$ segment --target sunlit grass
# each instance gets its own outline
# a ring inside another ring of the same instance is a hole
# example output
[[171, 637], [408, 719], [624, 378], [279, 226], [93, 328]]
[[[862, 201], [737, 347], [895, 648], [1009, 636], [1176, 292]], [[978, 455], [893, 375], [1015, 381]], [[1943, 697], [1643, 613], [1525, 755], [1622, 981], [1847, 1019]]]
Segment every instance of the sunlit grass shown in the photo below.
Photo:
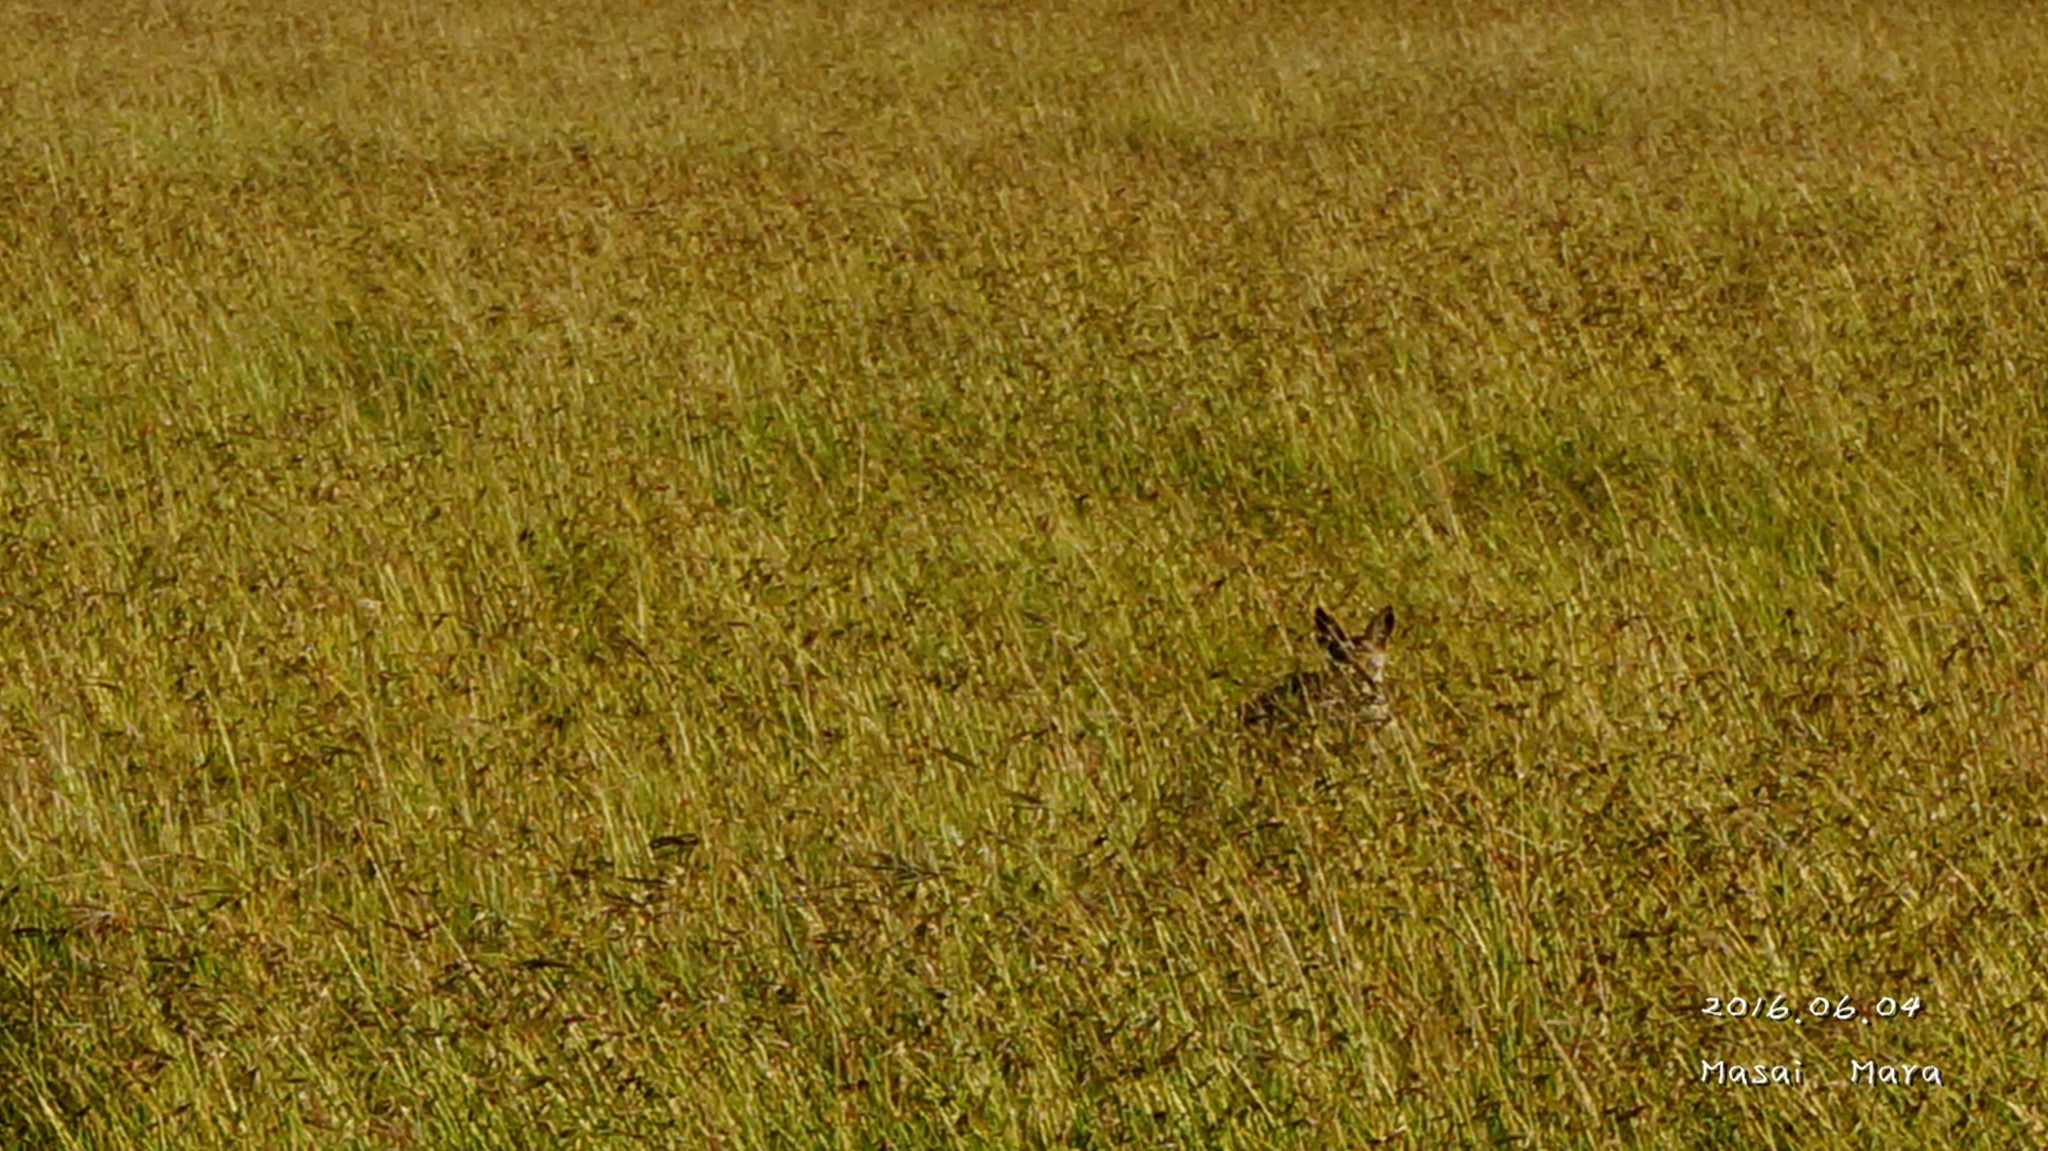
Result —
[[[0, 77], [0, 826], [0, 1144], [25, 1147], [376, 1146], [2031, 1146], [2041, 1141], [2043, 786], [2048, 231], [2041, 222], [2047, 27], [2023, 6], [1759, 5], [1698, 17], [1613, 4], [1454, 14], [1416, 6], [396, 5], [12, 7]], [[1366, 739], [1242, 732], [1238, 705], [1317, 654], [1305, 633], [1317, 603], [1353, 619], [1393, 602], [1396, 727]], [[1704, 1018], [1709, 996], [1920, 1000], [1916, 1017], [1853, 1023]], [[1800, 1065], [1803, 1085], [1747, 1089], [1699, 1083], [1705, 1061]], [[1855, 1060], [1939, 1066], [1942, 1086], [1843, 1086]]]

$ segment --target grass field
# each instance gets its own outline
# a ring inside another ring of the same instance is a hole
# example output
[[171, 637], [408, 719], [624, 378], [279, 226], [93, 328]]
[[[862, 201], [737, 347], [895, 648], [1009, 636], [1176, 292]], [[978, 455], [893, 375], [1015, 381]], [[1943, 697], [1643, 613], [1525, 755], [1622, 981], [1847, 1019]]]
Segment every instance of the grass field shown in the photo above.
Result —
[[[2048, 15], [2026, 3], [1373, 5], [1067, 2], [758, 4], [0, 1], [0, 414], [0, 1145], [9, 1148], [2037, 1147], [2048, 1133]], [[1248, 733], [1232, 717], [1263, 686], [1318, 659], [1307, 624], [1318, 603], [1353, 621], [1395, 604], [1392, 728]], [[1796, 1083], [1722, 1083], [1761, 1062]]]

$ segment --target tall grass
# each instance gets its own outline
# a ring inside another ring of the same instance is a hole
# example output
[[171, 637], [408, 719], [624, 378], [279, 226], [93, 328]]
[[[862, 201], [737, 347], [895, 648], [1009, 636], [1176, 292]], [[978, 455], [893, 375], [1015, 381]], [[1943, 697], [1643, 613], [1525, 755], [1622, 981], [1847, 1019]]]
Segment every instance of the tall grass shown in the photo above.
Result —
[[[6, 8], [0, 80], [0, 1143], [27, 1148], [201, 1147], [2038, 1146], [2044, 1131], [2048, 495], [2048, 226], [2048, 23], [2027, 5], [1339, 5], [411, 3], [171, 2]], [[1397, 726], [1369, 740], [1242, 733], [1234, 706], [1315, 654], [1304, 632], [1318, 602], [1352, 618], [1395, 603]], [[1708, 1062], [1796, 1066], [1803, 1082], [1752, 1089], [1700, 1081]], [[1863, 1085], [1858, 1062], [1939, 1067], [1941, 1084]], [[1710, 1000], [1780, 996], [1792, 1018], [1712, 1018]]]

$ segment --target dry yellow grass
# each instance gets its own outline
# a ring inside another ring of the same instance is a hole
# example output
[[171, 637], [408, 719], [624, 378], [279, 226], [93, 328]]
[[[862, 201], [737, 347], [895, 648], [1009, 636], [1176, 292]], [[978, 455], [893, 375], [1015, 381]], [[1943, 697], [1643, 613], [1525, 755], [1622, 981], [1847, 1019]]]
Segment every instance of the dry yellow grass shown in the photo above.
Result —
[[[2048, 21], [2029, 5], [1410, 5], [239, 3], [0, 4], [0, 1079], [0, 1145], [29, 1148], [223, 1147], [2038, 1146], [2044, 1132], [2048, 470], [2048, 226]], [[1362, 741], [1243, 733], [1233, 710], [1312, 652], [1307, 612], [1392, 603], [1397, 727]], [[1700, 1081], [1711, 1062], [1797, 1066], [1804, 1082], [1750, 1089]], [[1939, 1067], [1941, 1084], [1844, 1085], [1861, 1062]], [[1784, 995], [1790, 1018], [1708, 1018], [1710, 999]], [[1810, 1014], [1847, 995], [1856, 1020]]]

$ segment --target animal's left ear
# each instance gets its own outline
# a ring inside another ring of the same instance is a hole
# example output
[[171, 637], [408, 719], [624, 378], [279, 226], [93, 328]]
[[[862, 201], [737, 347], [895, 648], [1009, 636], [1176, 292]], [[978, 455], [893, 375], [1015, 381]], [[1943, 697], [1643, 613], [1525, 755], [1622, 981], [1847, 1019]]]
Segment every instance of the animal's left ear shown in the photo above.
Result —
[[1341, 663], [1350, 661], [1354, 643], [1334, 617], [1319, 605], [1314, 612], [1315, 634], [1333, 660]]
[[1378, 653], [1384, 653], [1395, 629], [1395, 617], [1393, 609], [1389, 604], [1372, 621], [1361, 638], [1364, 645], [1369, 649]]
[[1393, 609], [1389, 606], [1381, 611], [1368, 626], [1358, 642], [1363, 651], [1362, 663], [1368, 674], [1376, 679], [1384, 674], [1387, 658], [1387, 645], [1393, 634], [1395, 623]]

